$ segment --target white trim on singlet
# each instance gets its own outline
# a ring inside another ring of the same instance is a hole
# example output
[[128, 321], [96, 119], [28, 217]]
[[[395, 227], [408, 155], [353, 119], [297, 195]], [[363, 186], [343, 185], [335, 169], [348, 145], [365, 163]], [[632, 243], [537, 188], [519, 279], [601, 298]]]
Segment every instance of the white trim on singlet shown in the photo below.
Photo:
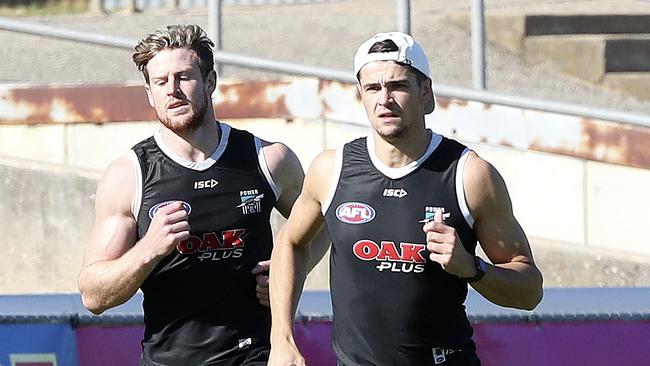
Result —
[[131, 210], [134, 217], [137, 222], [139, 211], [141, 207], [142, 199], [142, 193], [143, 185], [142, 172], [139, 160], [134, 150], [130, 150], [128, 154], [128, 158], [131, 162], [133, 166], [134, 170], [135, 178], [135, 188], [133, 198], [131, 204]]
[[321, 203], [321, 211], [324, 217], [333, 199], [337, 189], [342, 168], [343, 162], [343, 146], [339, 146], [335, 151], [334, 165], [330, 182], [329, 190], [325, 200]]
[[366, 139], [367, 141], [367, 147], [369, 156], [372, 163], [376, 169], [389, 178], [394, 179], [399, 179], [409, 174], [414, 171], [432, 154], [442, 141], [442, 136], [431, 131], [431, 140], [424, 154], [417, 159], [402, 167], [397, 168], [393, 168], [386, 165], [376, 155], [374, 147], [375, 147], [373, 136], [371, 133]]
[[258, 161], [263, 174], [271, 188], [275, 196], [277, 201], [282, 193], [280, 188], [276, 184], [273, 178], [267, 163], [266, 158], [262, 149], [262, 144], [261, 139], [254, 135], [254, 140], [257, 153]]
[[459, 206], [462, 214], [470, 228], [473, 228], [474, 222], [475, 221], [469, 210], [468, 205], [466, 199], [464, 187], [464, 170], [465, 164], [471, 150], [468, 148], [464, 148], [466, 149], [462, 152], [457, 164], [455, 177], [456, 192]]
[[154, 138], [161, 151], [171, 159], [180, 165], [193, 170], [200, 171], [204, 171], [206, 170], [216, 163], [226, 149], [231, 128], [230, 126], [224, 123], [219, 123], [221, 130], [221, 135], [219, 143], [212, 155], [205, 160], [200, 162], [195, 162], [184, 159], [172, 151], [164, 142], [160, 130], [156, 131], [154, 135]]

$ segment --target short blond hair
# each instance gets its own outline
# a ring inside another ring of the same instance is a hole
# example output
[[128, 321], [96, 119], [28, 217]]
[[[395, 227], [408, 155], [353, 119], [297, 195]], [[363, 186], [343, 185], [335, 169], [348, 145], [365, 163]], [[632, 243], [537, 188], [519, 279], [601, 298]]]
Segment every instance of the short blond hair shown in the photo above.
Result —
[[138, 42], [133, 53], [132, 58], [139, 70], [143, 73], [146, 83], [149, 84], [149, 75], [146, 67], [149, 61], [164, 49], [186, 48], [195, 51], [198, 57], [198, 65], [205, 80], [210, 72], [214, 70], [214, 62], [212, 48], [214, 44], [208, 37], [205, 31], [199, 25], [170, 25], [163, 29], [157, 30]]

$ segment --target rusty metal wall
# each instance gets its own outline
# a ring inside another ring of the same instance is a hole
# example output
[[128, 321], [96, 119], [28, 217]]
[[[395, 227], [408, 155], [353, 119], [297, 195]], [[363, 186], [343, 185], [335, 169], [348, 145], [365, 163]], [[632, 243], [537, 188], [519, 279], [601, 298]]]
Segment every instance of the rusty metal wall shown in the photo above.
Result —
[[[427, 125], [440, 133], [470, 142], [484, 143], [550, 153], [633, 167], [650, 168], [650, 129], [619, 123], [557, 114], [458, 99], [438, 97], [436, 111], [427, 117]], [[0, 125], [95, 123], [116, 123], [128, 121], [154, 121], [155, 114], [148, 104], [143, 87], [135, 84], [127, 85], [0, 85]], [[368, 125], [355, 85], [308, 78], [298, 78], [284, 81], [223, 82], [213, 96], [215, 110], [219, 119], [275, 118], [294, 119], [321, 119], [357, 125]]]

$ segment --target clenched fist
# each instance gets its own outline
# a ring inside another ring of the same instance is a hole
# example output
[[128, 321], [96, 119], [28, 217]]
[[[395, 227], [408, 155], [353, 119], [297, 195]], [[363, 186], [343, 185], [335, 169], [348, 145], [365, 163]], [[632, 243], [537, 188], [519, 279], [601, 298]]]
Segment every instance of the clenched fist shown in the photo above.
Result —
[[429, 258], [433, 261], [439, 263], [445, 271], [462, 278], [468, 278], [472, 277], [476, 274], [476, 270], [474, 256], [468, 252], [461, 243], [456, 231], [453, 227], [446, 225], [443, 218], [442, 210], [437, 210], [434, 216], [434, 220], [427, 223], [423, 226], [423, 230], [426, 234], [426, 244], [429, 251]]

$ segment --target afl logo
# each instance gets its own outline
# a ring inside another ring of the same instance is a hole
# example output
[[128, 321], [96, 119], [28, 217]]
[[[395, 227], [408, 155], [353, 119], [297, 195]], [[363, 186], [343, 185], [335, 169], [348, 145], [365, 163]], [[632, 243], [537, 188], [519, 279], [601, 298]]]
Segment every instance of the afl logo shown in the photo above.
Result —
[[364, 203], [356, 202], [347, 202], [338, 206], [336, 210], [336, 217], [341, 221], [345, 223], [352, 224], [363, 224], [369, 222], [375, 218], [375, 210], [369, 205]]
[[[153, 219], [154, 216], [159, 209], [170, 204], [177, 202], [180, 202], [177, 200], [171, 200], [167, 201], [161, 202], [151, 207], [148, 213], [150, 218]], [[182, 203], [183, 207], [187, 213], [189, 215], [191, 211], [191, 207], [190, 204], [184, 201], [179, 201]]]

